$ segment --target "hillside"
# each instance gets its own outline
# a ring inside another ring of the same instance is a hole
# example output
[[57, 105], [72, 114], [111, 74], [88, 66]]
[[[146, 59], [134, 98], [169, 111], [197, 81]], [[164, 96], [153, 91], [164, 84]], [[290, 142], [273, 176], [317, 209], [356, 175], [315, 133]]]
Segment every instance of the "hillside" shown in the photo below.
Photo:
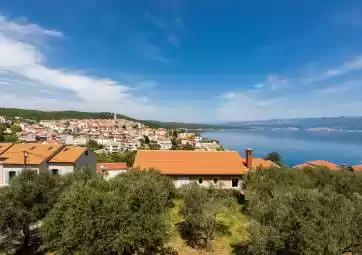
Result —
[[[16, 116], [37, 121], [42, 120], [49, 120], [72, 119], [112, 119], [114, 116], [114, 114], [109, 112], [92, 112], [70, 111], [45, 111], [24, 109], [12, 108], [0, 108], [0, 116], [12, 117]], [[134, 121], [138, 121], [148, 126], [155, 128], [161, 127], [170, 129], [173, 128], [201, 129], [221, 128], [221, 126], [212, 125], [204, 124], [186, 123], [176, 122], [166, 122], [147, 120], [138, 120], [125, 115], [117, 114], [117, 118], [121, 119], [125, 119]]]

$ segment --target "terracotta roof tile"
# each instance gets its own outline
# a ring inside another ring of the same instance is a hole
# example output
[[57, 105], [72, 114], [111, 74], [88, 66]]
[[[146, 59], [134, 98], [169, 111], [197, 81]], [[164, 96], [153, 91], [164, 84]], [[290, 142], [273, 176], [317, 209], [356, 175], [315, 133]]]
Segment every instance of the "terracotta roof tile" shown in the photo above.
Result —
[[70, 146], [66, 146], [58, 153], [52, 158], [49, 161], [49, 163], [73, 163], [88, 149], [85, 147], [80, 147]]
[[6, 158], [2, 163], [7, 164], [24, 164], [24, 152], [28, 152], [27, 164], [32, 165], [37, 165], [42, 163], [50, 157], [62, 147], [59, 145], [52, 145], [32, 143], [26, 143], [24, 144], [15, 144], [3, 153], [2, 156]]
[[[266, 160], [262, 158], [257, 158], [253, 157], [252, 162], [252, 167], [255, 168], [261, 167], [262, 168], [272, 168], [274, 167], [279, 168], [280, 166], [269, 160]], [[243, 158], [244, 165], [246, 166], [246, 160], [247, 159]]]
[[1, 154], [11, 147], [13, 144], [14, 143], [0, 143], [0, 154]]
[[97, 171], [101, 171], [103, 166], [103, 169], [108, 171], [113, 170], [119, 170], [126, 169], [128, 168], [126, 162], [118, 162], [116, 163], [97, 163], [96, 168]]
[[362, 164], [357, 165], [351, 167], [354, 169], [352, 170], [357, 171], [362, 171]]
[[331, 169], [336, 170], [340, 168], [337, 164], [330, 162], [326, 160], [312, 160], [314, 161], [310, 161], [294, 166], [296, 168], [314, 167], [325, 167]]
[[173, 151], [138, 151], [135, 159], [134, 166], [136, 168], [146, 169], [151, 168], [155, 168], [161, 171], [161, 173], [172, 175], [238, 175], [242, 174], [247, 170], [243, 164], [243, 160], [237, 151], [185, 151], [175, 150]]

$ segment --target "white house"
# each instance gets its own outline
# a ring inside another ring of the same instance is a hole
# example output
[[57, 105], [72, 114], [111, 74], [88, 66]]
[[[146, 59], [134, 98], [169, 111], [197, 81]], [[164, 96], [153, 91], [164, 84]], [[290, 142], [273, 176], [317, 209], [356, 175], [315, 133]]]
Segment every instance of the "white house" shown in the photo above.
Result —
[[160, 145], [160, 149], [163, 150], [170, 150], [172, 147], [172, 143], [170, 139], [160, 139], [156, 142]]
[[48, 161], [49, 169], [52, 174], [64, 174], [74, 172], [75, 169], [81, 167], [86, 167], [95, 168], [96, 164], [96, 154], [92, 151], [85, 147], [65, 146], [63, 149]]
[[8, 185], [10, 181], [24, 169], [32, 169], [38, 172], [45, 171], [50, 171], [54, 174], [63, 174], [73, 172], [77, 167], [88, 166], [95, 169], [96, 161], [95, 153], [83, 147], [66, 146], [54, 143], [50, 144], [28, 143], [18, 144], [0, 143], [0, 186]]
[[0, 181], [0, 185], [8, 185], [12, 178], [19, 174], [24, 169], [33, 169], [39, 172], [48, 170], [48, 160], [58, 152], [61, 150], [62, 146], [58, 145], [41, 144], [33, 143], [27, 143], [23, 144], [15, 144], [11, 145], [5, 150], [0, 154], [1, 176]]
[[96, 167], [97, 172], [102, 174], [106, 179], [108, 179], [112, 178], [121, 173], [122, 173], [126, 172], [128, 168], [126, 163], [124, 162], [119, 162], [115, 163], [98, 163]]

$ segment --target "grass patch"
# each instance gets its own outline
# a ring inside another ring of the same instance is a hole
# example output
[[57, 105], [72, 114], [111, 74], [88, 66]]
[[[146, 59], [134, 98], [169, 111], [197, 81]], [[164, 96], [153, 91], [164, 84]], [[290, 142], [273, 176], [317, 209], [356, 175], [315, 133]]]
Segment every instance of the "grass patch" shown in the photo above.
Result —
[[246, 229], [248, 220], [241, 210], [241, 205], [234, 201], [224, 208], [223, 212], [219, 214], [218, 219], [223, 227], [222, 229], [217, 229], [215, 238], [212, 242], [212, 250], [214, 251], [209, 252], [189, 247], [181, 237], [177, 227], [177, 224], [182, 222], [183, 219], [179, 212], [183, 202], [182, 199], [175, 199], [173, 207], [168, 210], [168, 219], [171, 226], [171, 238], [168, 246], [177, 251], [179, 255], [206, 254], [217, 254], [221, 255], [232, 254], [233, 250], [232, 247], [248, 239], [248, 234]]

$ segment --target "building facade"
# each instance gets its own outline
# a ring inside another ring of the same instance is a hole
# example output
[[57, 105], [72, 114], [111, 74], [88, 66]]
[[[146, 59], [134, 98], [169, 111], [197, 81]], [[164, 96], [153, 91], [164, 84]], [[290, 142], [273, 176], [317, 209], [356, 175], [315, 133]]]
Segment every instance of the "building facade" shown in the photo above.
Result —
[[38, 172], [49, 171], [53, 174], [64, 174], [72, 172], [78, 167], [88, 166], [95, 169], [96, 161], [95, 153], [84, 147], [67, 146], [56, 144], [22, 143], [24, 144], [8, 144], [0, 143], [0, 186], [7, 186], [13, 178], [21, 173], [22, 169], [31, 169]]

